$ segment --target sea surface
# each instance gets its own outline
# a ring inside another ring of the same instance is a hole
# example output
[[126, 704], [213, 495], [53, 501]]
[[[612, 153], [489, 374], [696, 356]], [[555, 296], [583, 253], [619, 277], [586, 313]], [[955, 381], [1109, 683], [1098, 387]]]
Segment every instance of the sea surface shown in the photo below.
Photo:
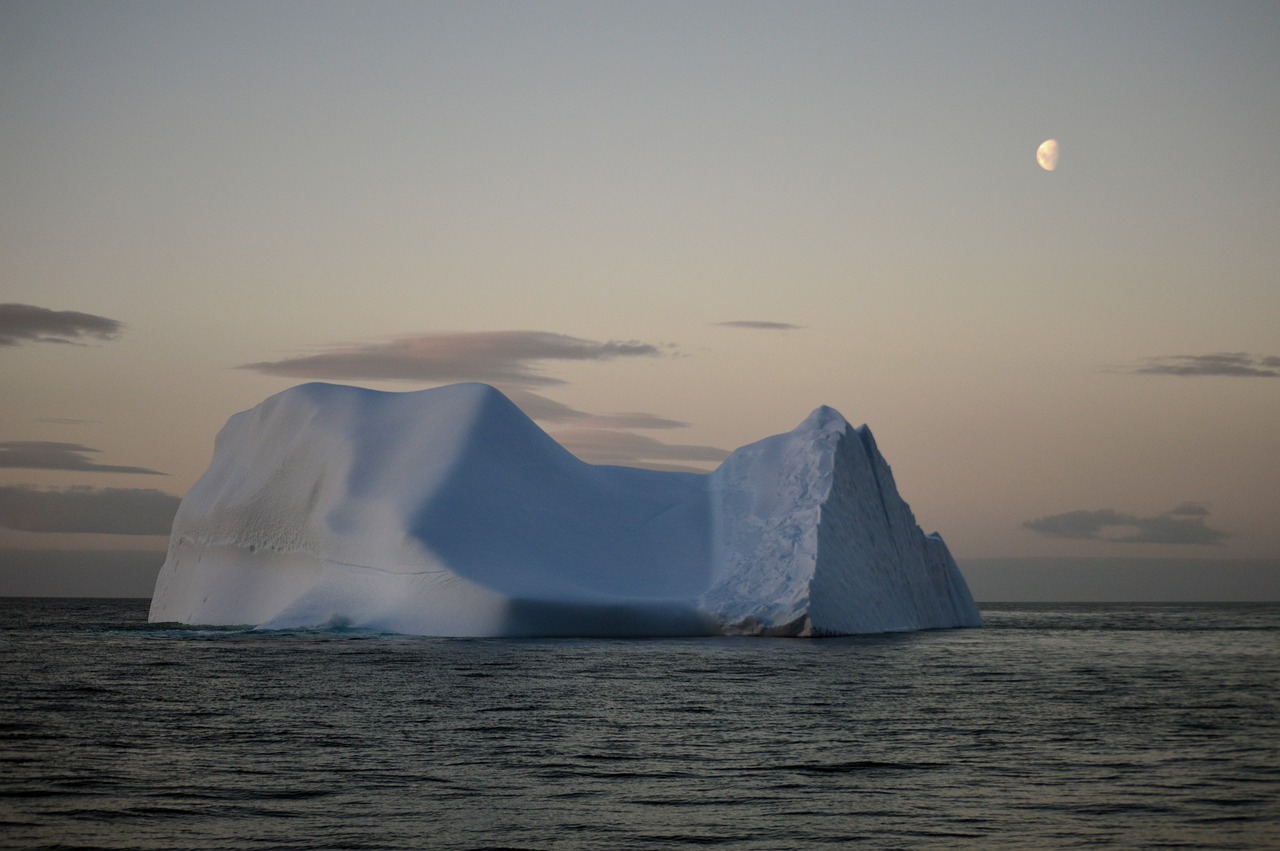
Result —
[[30, 848], [664, 849], [715, 846], [737, 849], [863, 848], [1280, 848], [1280, 605], [986, 605], [986, 628], [843, 639], [451, 640], [339, 632], [262, 632], [149, 625], [146, 600], [53, 600], [0, 598], [0, 846]]

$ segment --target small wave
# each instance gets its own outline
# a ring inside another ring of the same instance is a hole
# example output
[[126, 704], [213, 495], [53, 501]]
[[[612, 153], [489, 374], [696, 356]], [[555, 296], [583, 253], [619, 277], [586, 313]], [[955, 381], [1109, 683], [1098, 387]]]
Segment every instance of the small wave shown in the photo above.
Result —
[[783, 765], [771, 770], [782, 770], [822, 774], [836, 774], [878, 771], [911, 771], [937, 769], [947, 767], [946, 763], [916, 763], [870, 760], [856, 760], [832, 763], [800, 763]]

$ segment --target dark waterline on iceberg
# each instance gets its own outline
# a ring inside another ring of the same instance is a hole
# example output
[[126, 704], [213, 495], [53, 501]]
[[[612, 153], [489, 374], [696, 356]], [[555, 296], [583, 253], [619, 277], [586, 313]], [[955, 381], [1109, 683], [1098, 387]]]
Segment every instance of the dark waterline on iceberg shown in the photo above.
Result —
[[1280, 607], [1276, 605], [1015, 605], [983, 607], [987, 628], [844, 639], [452, 640], [349, 632], [269, 633], [230, 629], [168, 629], [146, 624], [147, 601], [0, 599], [0, 846], [126, 848], [623, 848], [864, 846], [925, 848], [1128, 847], [1263, 848], [1280, 846]]

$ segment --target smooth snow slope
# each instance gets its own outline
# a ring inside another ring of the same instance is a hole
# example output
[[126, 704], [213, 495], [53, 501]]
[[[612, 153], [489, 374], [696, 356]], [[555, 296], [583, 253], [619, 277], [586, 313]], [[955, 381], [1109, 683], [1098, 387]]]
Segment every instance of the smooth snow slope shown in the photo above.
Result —
[[447, 636], [775, 634], [833, 634], [977, 625], [980, 621], [963, 579], [940, 539], [922, 535], [865, 427], [853, 430], [836, 411], [821, 407], [792, 432], [742, 447], [710, 475], [588, 465], [565, 451], [493, 387], [470, 383], [411, 393], [389, 393], [325, 384], [307, 384], [285, 391], [232, 418], [219, 434], [210, 468], [182, 501], [152, 602], [150, 621], [294, 628], [349, 626], [392, 632]]

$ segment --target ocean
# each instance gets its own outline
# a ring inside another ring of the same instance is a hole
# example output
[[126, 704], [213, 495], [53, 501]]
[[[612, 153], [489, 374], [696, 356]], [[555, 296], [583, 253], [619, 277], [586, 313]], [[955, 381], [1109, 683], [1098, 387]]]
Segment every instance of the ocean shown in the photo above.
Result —
[[1280, 848], [1280, 604], [985, 605], [985, 628], [818, 640], [743, 638], [670, 640], [452, 640], [341, 632], [262, 632], [148, 625], [146, 600], [0, 599], [0, 846], [20, 848], [263, 849], [666, 849], [716, 846], [736, 849], [863, 848]]

